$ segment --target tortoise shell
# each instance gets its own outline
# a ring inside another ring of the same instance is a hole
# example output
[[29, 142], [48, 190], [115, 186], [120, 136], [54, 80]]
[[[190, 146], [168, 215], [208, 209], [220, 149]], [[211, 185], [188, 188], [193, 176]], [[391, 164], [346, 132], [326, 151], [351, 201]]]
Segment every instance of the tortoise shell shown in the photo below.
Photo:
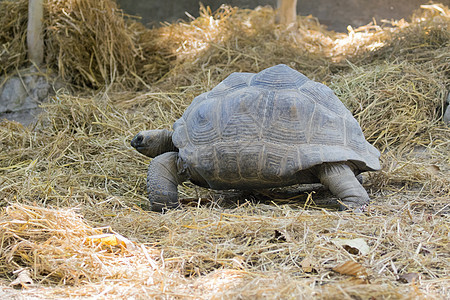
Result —
[[380, 152], [366, 141], [359, 124], [329, 87], [312, 80], [285, 65], [278, 65], [256, 73], [233, 73], [213, 89], [196, 97], [181, 118], [174, 123], [173, 143], [179, 150], [179, 156], [187, 169], [203, 178], [214, 189], [274, 187], [312, 181], [301, 178], [306, 176], [304, 171], [325, 162], [352, 162], [357, 169], [357, 173], [380, 169], [379, 158]]

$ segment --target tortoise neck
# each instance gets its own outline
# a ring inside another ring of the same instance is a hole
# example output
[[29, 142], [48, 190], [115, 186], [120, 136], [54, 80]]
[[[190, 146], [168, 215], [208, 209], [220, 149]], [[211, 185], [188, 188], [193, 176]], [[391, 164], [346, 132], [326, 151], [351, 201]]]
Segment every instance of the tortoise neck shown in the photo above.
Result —
[[176, 152], [180, 151], [178, 149], [173, 143], [172, 139], [173, 131], [165, 130], [163, 130], [163, 133], [161, 137], [161, 142], [160, 144], [163, 151], [161, 151], [161, 153], [168, 152]]

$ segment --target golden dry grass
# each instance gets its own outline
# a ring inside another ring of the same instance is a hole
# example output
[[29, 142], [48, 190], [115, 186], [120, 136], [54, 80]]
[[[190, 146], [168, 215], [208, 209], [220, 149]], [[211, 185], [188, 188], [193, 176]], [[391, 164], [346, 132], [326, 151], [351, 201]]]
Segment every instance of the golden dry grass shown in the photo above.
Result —
[[[168, 24], [162, 28], [147, 30], [132, 21], [123, 21], [121, 13], [112, 2], [72, 1], [51, 2], [71, 10], [62, 15], [53, 5], [47, 12], [55, 33], [47, 52], [49, 66], [70, 84], [85, 88], [75, 93], [60, 91], [43, 106], [45, 112], [34, 127], [28, 128], [14, 122], [0, 122], [0, 231], [1, 237], [0, 270], [3, 293], [17, 294], [6, 286], [16, 278], [15, 271], [27, 267], [34, 284], [21, 291], [20, 296], [51, 298], [77, 297], [122, 298], [271, 299], [275, 298], [376, 299], [445, 299], [449, 297], [450, 271], [449, 227], [450, 195], [449, 184], [450, 130], [442, 124], [443, 106], [449, 84], [450, 9], [440, 5], [426, 8], [409, 22], [404, 21], [387, 28], [371, 25], [342, 34], [327, 31], [313, 17], [299, 18], [297, 28], [283, 28], [273, 23], [274, 14], [271, 8], [244, 10], [224, 7], [214, 14], [204, 8], [200, 17], [188, 23]], [[382, 151], [383, 171], [367, 175], [365, 186], [374, 202], [368, 213], [359, 215], [337, 211], [328, 205], [330, 195], [324, 190], [298, 192], [288, 199], [272, 191], [263, 191], [233, 203], [211, 200], [216, 193], [186, 184], [179, 191], [185, 207], [163, 215], [149, 212], [145, 193], [145, 173], [149, 160], [135, 152], [128, 144], [134, 134], [143, 129], [168, 128], [183, 112], [195, 96], [211, 88], [234, 71], [256, 72], [277, 63], [286, 63], [309, 76], [332, 87], [358, 119], [368, 139]], [[2, 1], [9, 11], [0, 10], [3, 33], [17, 30], [8, 37], [0, 36], [5, 50], [0, 56], [8, 73], [26, 63], [23, 48], [23, 1]], [[88, 243], [89, 237], [112, 230], [134, 241], [134, 247], [111, 246]], [[110, 18], [114, 24], [105, 36], [98, 35]], [[129, 45], [126, 53], [116, 44], [120, 37]], [[358, 246], [341, 245], [343, 239], [358, 240]], [[111, 7], [106, 19], [97, 13]], [[98, 21], [81, 26], [81, 18]], [[66, 55], [65, 45], [78, 48]]]

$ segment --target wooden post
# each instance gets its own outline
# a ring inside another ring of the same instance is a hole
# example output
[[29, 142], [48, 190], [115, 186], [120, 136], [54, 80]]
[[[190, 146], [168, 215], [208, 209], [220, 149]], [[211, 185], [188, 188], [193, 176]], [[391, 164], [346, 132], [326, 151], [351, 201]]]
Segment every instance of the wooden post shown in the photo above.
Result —
[[42, 31], [43, 25], [42, 26], [43, 16], [43, 0], [29, 0], [28, 15], [27, 38], [28, 56], [30, 61], [39, 66], [42, 65], [44, 58], [44, 47]]
[[281, 24], [285, 24], [287, 25], [295, 22], [296, 20], [297, 15], [296, 11], [297, 7], [297, 0], [277, 0], [277, 9], [276, 22]]

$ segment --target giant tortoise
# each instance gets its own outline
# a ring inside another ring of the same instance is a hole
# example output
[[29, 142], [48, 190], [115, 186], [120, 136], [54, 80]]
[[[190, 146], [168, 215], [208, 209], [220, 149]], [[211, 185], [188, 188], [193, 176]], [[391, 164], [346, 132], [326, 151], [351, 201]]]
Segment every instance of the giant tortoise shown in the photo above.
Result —
[[187, 180], [199, 186], [220, 190], [233, 189], [238, 190], [270, 188], [309, 183], [321, 183], [340, 199], [341, 209], [361, 210], [369, 203], [369, 196], [356, 177], [360, 172], [380, 170], [379, 151], [366, 141], [358, 123], [329, 87], [313, 81], [282, 63], [257, 73], [233, 73], [213, 89], [196, 97], [181, 117], [173, 124], [173, 130], [149, 130], [140, 132], [131, 140], [131, 145], [144, 155], [153, 158], [148, 169], [147, 187], [152, 210], [159, 211], [179, 206], [177, 186]]

